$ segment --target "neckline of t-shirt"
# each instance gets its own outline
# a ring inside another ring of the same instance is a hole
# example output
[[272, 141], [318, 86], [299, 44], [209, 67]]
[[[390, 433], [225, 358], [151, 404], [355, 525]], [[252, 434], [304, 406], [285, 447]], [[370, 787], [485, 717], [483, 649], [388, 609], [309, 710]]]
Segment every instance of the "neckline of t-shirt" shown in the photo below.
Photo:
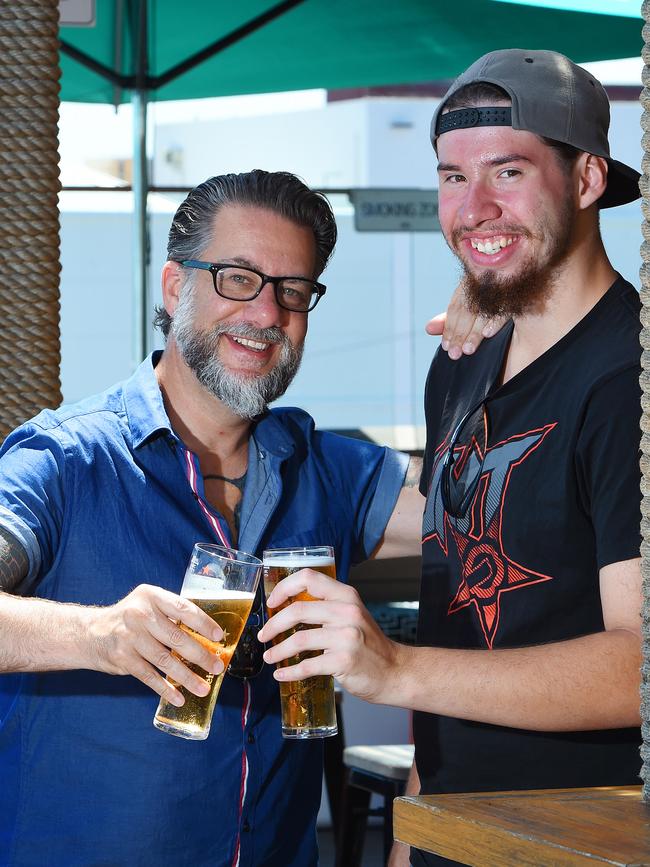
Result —
[[[504, 384], [496, 386], [494, 380], [487, 393], [486, 400], [510, 391], [518, 387], [520, 383], [534, 377], [542, 366], [578, 338], [589, 325], [592, 319], [599, 315], [600, 311], [621, 295], [626, 286], [626, 281], [617, 271], [617, 277], [603, 295], [572, 328], [555, 343], [528, 365]], [[508, 324], [509, 332], [502, 345], [499, 364], [495, 376], [499, 377], [506, 354], [508, 350], [514, 329], [514, 324], [511, 320]]]

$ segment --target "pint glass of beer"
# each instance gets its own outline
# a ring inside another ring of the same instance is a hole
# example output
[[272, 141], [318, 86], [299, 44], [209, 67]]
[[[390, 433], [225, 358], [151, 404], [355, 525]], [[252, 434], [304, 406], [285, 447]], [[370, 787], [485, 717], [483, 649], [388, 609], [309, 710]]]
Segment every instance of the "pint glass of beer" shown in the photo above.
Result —
[[[282, 726], [282, 737], [302, 739], [337, 735], [337, 728], [333, 676], [316, 676], [304, 680], [280, 683]], [[333, 548], [328, 546], [267, 550], [263, 553], [265, 594], [267, 598], [278, 582], [287, 576], [303, 568], [309, 568], [322, 572], [332, 578], [336, 577], [335, 561]], [[319, 655], [322, 651], [304, 651], [278, 664], [283, 667], [296, 664], [303, 659]], [[289, 631], [281, 634], [272, 642], [277, 644], [299, 629], [316, 628], [312, 625], [299, 624]], [[314, 601], [313, 597], [305, 591], [289, 599], [280, 608], [286, 607], [294, 601]], [[279, 609], [268, 608], [269, 618]]]
[[197, 665], [184, 660], [185, 664], [210, 685], [210, 692], [201, 698], [170, 679], [171, 683], [179, 689], [185, 699], [183, 707], [177, 707], [161, 698], [154, 720], [154, 726], [167, 733], [193, 740], [204, 740], [209, 734], [212, 715], [223, 678], [251, 610], [263, 565], [259, 559], [240, 551], [206, 543], [197, 543], [194, 547], [184, 578], [180, 595], [191, 600], [221, 626], [224, 634], [222, 641], [211, 641], [180, 623], [180, 627], [202, 645], [221, 658], [224, 664], [224, 673], [217, 675], [206, 672]]

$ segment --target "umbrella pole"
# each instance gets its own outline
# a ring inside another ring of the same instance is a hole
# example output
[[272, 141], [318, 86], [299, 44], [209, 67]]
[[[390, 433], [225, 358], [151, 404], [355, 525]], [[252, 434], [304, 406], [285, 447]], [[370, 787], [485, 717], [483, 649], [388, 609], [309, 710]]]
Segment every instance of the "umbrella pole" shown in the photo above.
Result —
[[134, 203], [133, 264], [134, 271], [133, 316], [133, 369], [137, 366], [150, 351], [149, 326], [148, 322], [150, 307], [148, 276], [149, 250], [148, 235], [147, 199], [149, 187], [146, 135], [147, 129], [147, 95], [145, 90], [134, 90], [132, 95], [134, 150], [133, 173], [132, 183]]
[[131, 27], [133, 51], [134, 84], [132, 90], [133, 128], [133, 175], [132, 180], [134, 207], [133, 260], [134, 273], [133, 292], [133, 369], [139, 364], [149, 351], [149, 336], [148, 319], [150, 310], [148, 284], [149, 245], [148, 241], [147, 204], [149, 184], [147, 156], [148, 18], [148, 0], [139, 0], [131, 6]]

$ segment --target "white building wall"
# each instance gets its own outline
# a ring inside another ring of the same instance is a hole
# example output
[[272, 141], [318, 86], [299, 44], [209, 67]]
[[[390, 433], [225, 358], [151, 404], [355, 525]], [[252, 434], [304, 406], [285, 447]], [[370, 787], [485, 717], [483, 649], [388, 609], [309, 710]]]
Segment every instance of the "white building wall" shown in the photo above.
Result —
[[366, 184], [366, 109], [355, 102], [332, 104], [323, 109], [253, 117], [237, 117], [193, 123], [161, 124], [156, 129], [153, 174], [156, 184], [161, 186], [194, 185], [212, 175], [261, 168], [272, 171], [289, 170], [306, 180], [311, 186], [334, 187]]

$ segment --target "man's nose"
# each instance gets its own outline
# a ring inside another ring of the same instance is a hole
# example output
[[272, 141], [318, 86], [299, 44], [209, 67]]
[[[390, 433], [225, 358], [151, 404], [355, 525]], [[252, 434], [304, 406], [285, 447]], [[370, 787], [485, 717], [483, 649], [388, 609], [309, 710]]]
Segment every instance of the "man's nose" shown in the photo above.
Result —
[[285, 311], [279, 306], [277, 302], [274, 284], [267, 279], [263, 285], [259, 294], [256, 298], [246, 302], [247, 314], [247, 319], [254, 323], [263, 327], [278, 326], [283, 323], [285, 316]]
[[476, 227], [487, 221], [498, 219], [502, 214], [502, 210], [489, 186], [481, 182], [475, 182], [468, 185], [461, 209], [461, 220], [465, 226]]

